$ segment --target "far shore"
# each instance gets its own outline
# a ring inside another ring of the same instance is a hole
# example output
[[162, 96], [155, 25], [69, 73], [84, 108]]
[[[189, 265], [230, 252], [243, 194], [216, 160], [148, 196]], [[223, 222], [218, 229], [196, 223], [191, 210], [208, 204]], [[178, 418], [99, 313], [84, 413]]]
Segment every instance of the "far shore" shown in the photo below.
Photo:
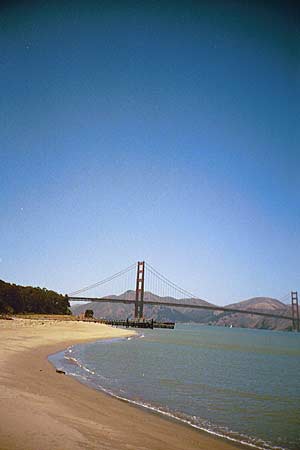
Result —
[[223, 439], [214, 438], [208, 434], [121, 401], [87, 387], [70, 377], [57, 373], [47, 359], [48, 355], [62, 350], [70, 345], [78, 343], [134, 335], [132, 331], [114, 328], [102, 324], [71, 321], [18, 319], [0, 321], [0, 450], [69, 450], [83, 449], [140, 450], [230, 450], [242, 447]]

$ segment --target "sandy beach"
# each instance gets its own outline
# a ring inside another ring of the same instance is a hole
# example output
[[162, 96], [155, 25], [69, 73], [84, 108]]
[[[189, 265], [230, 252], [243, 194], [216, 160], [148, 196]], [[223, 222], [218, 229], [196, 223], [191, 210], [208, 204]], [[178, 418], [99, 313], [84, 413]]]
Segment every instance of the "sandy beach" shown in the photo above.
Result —
[[238, 447], [231, 442], [212, 437], [208, 434], [133, 406], [87, 387], [70, 377], [57, 373], [47, 359], [48, 355], [59, 351], [72, 344], [106, 338], [120, 337], [132, 334], [133, 332], [92, 323], [44, 320], [17, 319], [13, 320], [0, 320], [0, 450], [22, 449], [30, 450], [67, 449], [160, 450], [176, 450], [203, 449], [228, 450]]

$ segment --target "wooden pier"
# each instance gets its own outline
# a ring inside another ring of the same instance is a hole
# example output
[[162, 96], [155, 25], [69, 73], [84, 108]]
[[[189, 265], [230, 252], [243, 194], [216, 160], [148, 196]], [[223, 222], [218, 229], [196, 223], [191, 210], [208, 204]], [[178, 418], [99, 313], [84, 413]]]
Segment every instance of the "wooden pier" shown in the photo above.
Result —
[[128, 328], [130, 327], [137, 328], [145, 328], [152, 329], [156, 328], [173, 329], [175, 328], [175, 323], [173, 322], [157, 322], [152, 319], [150, 320], [128, 320], [130, 319], [122, 320], [109, 320], [103, 319], [98, 322], [100, 322], [109, 325], [116, 326], [120, 326]]

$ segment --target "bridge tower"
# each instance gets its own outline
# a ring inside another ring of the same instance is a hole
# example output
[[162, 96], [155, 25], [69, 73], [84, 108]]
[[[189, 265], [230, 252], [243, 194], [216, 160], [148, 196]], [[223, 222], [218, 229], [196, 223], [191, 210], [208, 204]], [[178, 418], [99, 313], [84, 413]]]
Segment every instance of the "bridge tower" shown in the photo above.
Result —
[[293, 326], [293, 330], [300, 331], [299, 322], [299, 311], [298, 296], [298, 292], [291, 292], [291, 300], [292, 310]]
[[144, 292], [144, 283], [145, 267], [145, 263], [144, 261], [140, 262], [140, 260], [137, 264], [137, 268], [136, 287], [135, 308], [135, 319], [139, 319], [143, 318]]

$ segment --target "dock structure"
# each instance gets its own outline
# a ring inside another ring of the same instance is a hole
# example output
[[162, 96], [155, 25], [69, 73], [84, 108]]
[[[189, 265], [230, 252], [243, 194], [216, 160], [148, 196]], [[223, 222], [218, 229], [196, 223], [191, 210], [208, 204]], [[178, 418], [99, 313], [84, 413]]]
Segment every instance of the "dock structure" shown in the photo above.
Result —
[[173, 329], [175, 328], [175, 323], [173, 322], [157, 322], [152, 319], [150, 320], [135, 320], [137, 319], [132, 320], [128, 319], [124, 320], [112, 320], [102, 319], [98, 321], [96, 321], [107, 325], [118, 326], [120, 326], [128, 328], [130, 327], [137, 328], [145, 328], [152, 329], [156, 328]]

